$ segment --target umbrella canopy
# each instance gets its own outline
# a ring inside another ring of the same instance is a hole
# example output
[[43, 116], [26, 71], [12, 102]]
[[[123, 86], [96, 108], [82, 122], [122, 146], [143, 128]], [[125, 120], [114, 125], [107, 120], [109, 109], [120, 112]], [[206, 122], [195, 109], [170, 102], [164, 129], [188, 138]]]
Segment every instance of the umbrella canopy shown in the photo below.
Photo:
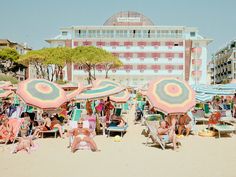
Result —
[[66, 96], [68, 101], [74, 98], [82, 92], [85, 88], [83, 84], [82, 83], [78, 83], [78, 87], [77, 85], [78, 88], [75, 90], [70, 92], [66, 92]]
[[110, 100], [117, 103], [125, 103], [129, 100], [130, 96], [130, 93], [126, 90], [124, 91], [114, 95], [110, 96]]
[[11, 82], [7, 81], [0, 81], [0, 88], [8, 87], [12, 85]]
[[107, 85], [99, 87], [97, 87], [84, 91], [76, 97], [79, 100], [94, 99], [101, 98], [113, 95], [123, 91], [124, 89], [125, 91], [125, 88], [116, 86], [111, 84], [107, 84]]
[[99, 79], [94, 81], [93, 82], [93, 87], [101, 87], [107, 85], [111, 85], [119, 87], [122, 86], [120, 84], [114, 81], [107, 79]]
[[200, 102], [203, 102], [212, 101], [213, 97], [213, 95], [211, 95], [203, 93], [196, 93], [196, 100]]
[[9, 96], [9, 95], [13, 93], [12, 91], [0, 89], [0, 98], [5, 98]]
[[152, 105], [153, 106], [159, 110], [165, 113], [184, 113], [186, 112], [190, 109], [195, 106], [195, 93], [191, 87], [189, 86], [187, 82], [178, 80], [178, 79], [169, 77], [171, 78], [160, 78], [151, 82], [150, 81], [149, 87], [147, 92], [147, 96]]
[[32, 106], [43, 109], [55, 109], [59, 107], [65, 102], [67, 101], [66, 95], [64, 90], [59, 86], [56, 84], [44, 79], [28, 79], [24, 81], [23, 81], [18, 84], [17, 95], [21, 98], [22, 98], [25, 103]]

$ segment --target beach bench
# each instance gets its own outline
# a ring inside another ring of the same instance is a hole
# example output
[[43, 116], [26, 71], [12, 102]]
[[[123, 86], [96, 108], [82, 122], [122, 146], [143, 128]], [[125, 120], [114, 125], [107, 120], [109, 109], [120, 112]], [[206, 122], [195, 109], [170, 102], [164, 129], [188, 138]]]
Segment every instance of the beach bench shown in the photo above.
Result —
[[235, 127], [233, 125], [229, 125], [215, 124], [217, 125], [213, 125], [212, 128], [216, 130], [217, 130], [219, 137], [220, 138], [222, 133], [231, 133], [235, 132]]

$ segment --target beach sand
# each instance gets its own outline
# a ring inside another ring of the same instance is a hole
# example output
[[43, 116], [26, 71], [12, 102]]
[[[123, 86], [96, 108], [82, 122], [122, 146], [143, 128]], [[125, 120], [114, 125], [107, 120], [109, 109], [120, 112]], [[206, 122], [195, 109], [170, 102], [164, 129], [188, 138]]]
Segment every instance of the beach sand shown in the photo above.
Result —
[[231, 137], [213, 138], [199, 137], [198, 135], [181, 138], [180, 141], [182, 145], [176, 153], [170, 148], [166, 150], [162, 150], [158, 147], [145, 146], [146, 138], [141, 133], [145, 127], [139, 124], [135, 125], [133, 123], [134, 112], [130, 111], [128, 115], [125, 116], [129, 118], [129, 126], [128, 131], [124, 136], [121, 142], [113, 142], [113, 138], [108, 138], [104, 136], [96, 136], [95, 140], [101, 152], [93, 152], [86, 150], [81, 150], [73, 154], [67, 149], [68, 139], [50, 138], [39, 139], [35, 141], [40, 147], [30, 154], [23, 152], [16, 154], [10, 154], [10, 145], [4, 150], [0, 148], [0, 176], [3, 177], [88, 177], [153, 177], [157, 176], [164, 177], [236, 177], [236, 170], [234, 169], [236, 165], [236, 138], [235, 134]]

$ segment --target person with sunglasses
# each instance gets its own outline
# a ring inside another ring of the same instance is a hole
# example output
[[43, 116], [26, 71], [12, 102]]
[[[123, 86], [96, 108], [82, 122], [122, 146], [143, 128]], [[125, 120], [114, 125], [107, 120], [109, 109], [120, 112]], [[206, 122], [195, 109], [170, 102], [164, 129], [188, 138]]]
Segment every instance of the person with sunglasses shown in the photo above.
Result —
[[77, 151], [75, 150], [77, 150], [80, 143], [80, 142], [84, 142], [88, 143], [88, 144], [93, 152], [95, 152], [99, 151], [95, 142], [90, 136], [91, 134], [89, 130], [90, 129], [84, 128], [83, 127], [83, 119], [80, 119], [77, 124], [78, 125], [77, 128], [75, 128], [70, 131], [69, 130], [69, 135], [74, 137], [73, 144], [72, 142], [71, 148], [71, 152], [73, 153]]

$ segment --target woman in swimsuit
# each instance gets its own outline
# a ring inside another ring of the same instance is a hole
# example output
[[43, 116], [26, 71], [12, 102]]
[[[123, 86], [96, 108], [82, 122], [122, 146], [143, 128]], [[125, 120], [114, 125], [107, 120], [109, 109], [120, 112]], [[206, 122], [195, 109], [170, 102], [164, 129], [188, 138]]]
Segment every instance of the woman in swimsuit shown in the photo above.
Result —
[[68, 133], [75, 138], [74, 139], [74, 140], [71, 147], [71, 152], [73, 152], [74, 153], [78, 148], [79, 143], [82, 141], [84, 141], [89, 144], [90, 147], [93, 152], [98, 151], [97, 146], [93, 139], [91, 138], [90, 137], [90, 131], [88, 129], [84, 128], [83, 127], [83, 120], [79, 120], [78, 125], [78, 126], [79, 127], [75, 128]]
[[9, 120], [8, 118], [4, 118], [2, 125], [0, 127], [0, 139], [3, 139], [5, 144], [6, 144], [10, 141], [12, 142], [14, 138], [13, 128], [12, 125], [9, 124]]
[[175, 151], [177, 147], [176, 144], [176, 136], [174, 131], [172, 127], [166, 128], [167, 126], [166, 121], [162, 121], [160, 122], [160, 126], [157, 130], [157, 135], [161, 138], [159, 139], [163, 139], [161, 140], [165, 142], [169, 142], [169, 141], [173, 143], [173, 148]]

